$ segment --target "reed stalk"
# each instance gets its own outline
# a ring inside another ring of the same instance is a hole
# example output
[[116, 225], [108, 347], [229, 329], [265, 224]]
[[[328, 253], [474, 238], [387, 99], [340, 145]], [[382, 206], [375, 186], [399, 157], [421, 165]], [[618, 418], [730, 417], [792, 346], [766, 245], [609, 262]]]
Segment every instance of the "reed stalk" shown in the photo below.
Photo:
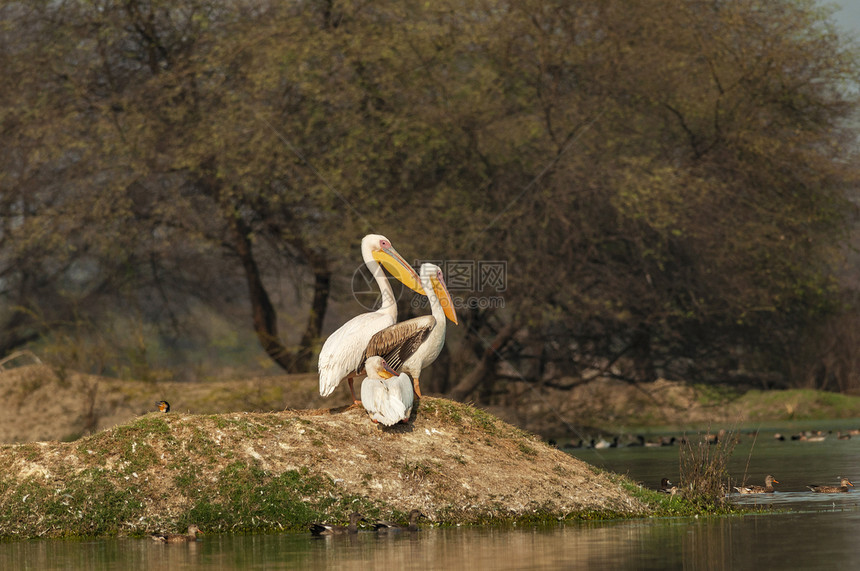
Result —
[[721, 430], [717, 434], [701, 433], [691, 438], [683, 437], [679, 449], [679, 473], [681, 480], [680, 492], [684, 498], [701, 506], [716, 506], [724, 502], [730, 483], [730, 477], [728, 471], [728, 463], [737, 442], [735, 433]]

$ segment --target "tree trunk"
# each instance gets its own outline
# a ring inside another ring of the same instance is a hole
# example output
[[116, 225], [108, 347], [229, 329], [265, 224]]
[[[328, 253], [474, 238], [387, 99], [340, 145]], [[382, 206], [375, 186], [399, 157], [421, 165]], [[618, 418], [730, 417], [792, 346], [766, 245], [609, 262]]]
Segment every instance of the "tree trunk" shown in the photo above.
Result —
[[307, 326], [302, 336], [299, 349], [294, 362], [294, 368], [296, 372], [304, 372], [312, 370], [311, 359], [320, 336], [329, 298], [331, 275], [325, 256], [316, 256], [311, 259], [314, 276], [314, 292]]
[[287, 372], [293, 372], [293, 357], [280, 338], [277, 325], [277, 313], [263, 284], [259, 269], [253, 255], [253, 249], [247, 225], [237, 217], [233, 217], [230, 226], [236, 252], [242, 263], [248, 284], [254, 330], [261, 345], [268, 355]]
[[512, 323], [505, 326], [485, 349], [477, 366], [456, 385], [448, 395], [454, 400], [462, 401], [472, 393], [491, 377], [496, 363], [500, 357], [500, 351], [512, 338], [517, 331], [518, 327]]

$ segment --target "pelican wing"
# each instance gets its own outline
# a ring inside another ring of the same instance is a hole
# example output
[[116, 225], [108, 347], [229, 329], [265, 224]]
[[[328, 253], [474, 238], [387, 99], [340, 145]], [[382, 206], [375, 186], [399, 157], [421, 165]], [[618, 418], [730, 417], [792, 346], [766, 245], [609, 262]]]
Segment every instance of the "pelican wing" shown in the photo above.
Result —
[[318, 361], [320, 395], [327, 396], [332, 393], [344, 377], [357, 370], [360, 365], [362, 369], [365, 358], [362, 352], [374, 334], [392, 324], [393, 320], [390, 316], [379, 312], [371, 312], [355, 316], [328, 337], [321, 350]]
[[391, 325], [374, 334], [367, 345], [364, 357], [358, 369], [360, 371], [364, 369], [364, 361], [371, 356], [381, 356], [394, 370], [399, 370], [403, 364], [422, 344], [436, 325], [436, 319], [431, 315], [426, 315]]
[[406, 416], [404, 403], [391, 392], [391, 387], [388, 382], [378, 379], [368, 377], [362, 382], [361, 391], [362, 404], [372, 419], [385, 425], [390, 426], [400, 421]]
[[391, 379], [392, 383], [396, 388], [394, 391], [400, 401], [404, 405], [403, 419], [408, 420], [412, 410], [414, 402], [414, 392], [411, 377], [406, 373], [402, 373], [399, 377]]

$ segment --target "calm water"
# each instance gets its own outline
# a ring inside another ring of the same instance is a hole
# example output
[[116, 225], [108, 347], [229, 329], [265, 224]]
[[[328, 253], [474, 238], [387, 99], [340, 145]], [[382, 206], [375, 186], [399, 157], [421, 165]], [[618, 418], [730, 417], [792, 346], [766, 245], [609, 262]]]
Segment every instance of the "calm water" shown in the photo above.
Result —
[[[824, 442], [775, 442], [771, 432], [761, 431], [755, 444], [749, 436], [736, 448], [730, 472], [739, 480], [746, 469], [750, 483], [761, 483], [768, 472], [780, 480], [775, 495], [734, 497], [738, 501], [774, 505], [790, 511], [785, 513], [711, 518], [668, 518], [574, 524], [540, 527], [424, 529], [420, 533], [381, 538], [368, 531], [357, 536], [316, 539], [307, 534], [238, 536], [204, 536], [203, 541], [190, 545], [158, 545], [147, 539], [118, 539], [87, 541], [46, 540], [0, 543], [0, 569], [28, 570], [75, 569], [172, 569], [497, 569], [837, 569], [860, 568], [860, 549], [855, 544], [860, 527], [860, 491], [847, 494], [814, 494], [805, 490], [806, 483], [832, 483], [841, 474], [860, 482], [860, 437], [841, 442], [833, 436]], [[575, 455], [595, 464], [624, 473], [655, 488], [662, 476], [677, 480], [678, 448], [666, 447], [574, 451]], [[787, 435], [806, 426], [780, 427]], [[843, 427], [860, 427], [858, 423], [839, 423]]]

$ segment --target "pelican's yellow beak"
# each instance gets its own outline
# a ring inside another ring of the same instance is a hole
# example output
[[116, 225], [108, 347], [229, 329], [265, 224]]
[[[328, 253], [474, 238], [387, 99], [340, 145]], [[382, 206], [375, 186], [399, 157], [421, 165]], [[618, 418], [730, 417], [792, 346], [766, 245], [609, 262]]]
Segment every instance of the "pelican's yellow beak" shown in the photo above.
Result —
[[452, 298], [440, 273], [438, 276], [431, 276], [430, 279], [434, 292], [440, 303], [447, 318], [448, 319], [455, 324], [458, 324], [458, 320]]
[[405, 261], [393, 247], [372, 251], [373, 258], [383, 266], [393, 276], [406, 286], [419, 293], [423, 294], [424, 292], [420, 282], [420, 278], [413, 268]]
[[400, 375], [385, 363], [382, 369], [379, 370], [379, 376], [383, 379], [387, 379]]

